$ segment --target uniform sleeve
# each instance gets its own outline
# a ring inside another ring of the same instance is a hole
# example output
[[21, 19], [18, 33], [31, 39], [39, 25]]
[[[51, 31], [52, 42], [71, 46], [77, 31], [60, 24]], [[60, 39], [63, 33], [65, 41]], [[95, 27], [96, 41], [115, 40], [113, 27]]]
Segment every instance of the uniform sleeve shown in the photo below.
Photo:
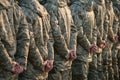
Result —
[[35, 68], [35, 69], [42, 70], [44, 68], [45, 64], [41, 54], [39, 50], [36, 46], [35, 42], [34, 35], [31, 31], [30, 34], [30, 42], [29, 55], [28, 54], [29, 57], [28, 58], [31, 63], [32, 63]]
[[54, 46], [55, 51], [60, 55], [65, 58], [68, 59], [69, 59], [69, 51], [67, 45], [63, 36], [62, 35], [60, 27], [58, 23], [58, 20], [56, 15], [55, 15], [57, 11], [56, 10], [56, 5], [53, 9], [50, 7], [54, 5], [50, 4], [51, 5], [49, 8], [49, 5], [45, 5], [45, 6], [47, 10], [50, 15], [50, 22], [53, 33], [54, 41], [55, 41]]
[[98, 28], [97, 29], [97, 46], [100, 46], [102, 42], [102, 37]]
[[69, 53], [68, 55], [69, 51], [68, 53], [68, 48], [64, 38], [62, 35], [60, 27], [58, 24], [58, 22], [57, 17], [53, 14], [55, 13], [52, 13], [51, 18], [51, 26], [53, 30], [53, 34], [55, 42], [54, 46], [56, 47], [54, 47], [55, 49], [59, 54], [67, 59], [69, 58]]
[[[48, 58], [46, 59], [50, 60], [54, 60], [54, 49], [53, 48], [54, 40], [52, 32], [53, 32], [50, 24], [50, 15], [48, 13], [47, 15], [43, 17], [43, 21], [44, 19], [43, 23], [47, 25], [45, 25], [46, 27], [47, 28], [44, 27], [42, 28], [46, 28], [44, 30], [44, 32], [46, 32], [47, 39], [45, 40], [47, 40], [47, 44], [48, 54]], [[47, 13], [47, 12], [46, 11], [46, 13]]]
[[[113, 25], [111, 25], [111, 21], [108, 25], [109, 25], [108, 30], [108, 38], [110, 41], [114, 41], [114, 34], [113, 29]], [[110, 16], [108, 17], [110, 18]], [[109, 19], [109, 20], [110, 20], [111, 19]]]
[[92, 33], [93, 37], [92, 40], [92, 44], [97, 44], [97, 36], [98, 32], [97, 28], [96, 23], [94, 23], [93, 28], [93, 32]]
[[75, 24], [77, 28], [77, 43], [81, 45], [85, 50], [89, 51], [91, 45], [89, 40], [88, 40], [86, 35], [84, 33], [82, 23], [83, 23], [82, 16], [81, 18], [79, 14], [75, 14], [73, 10], [72, 12], [72, 16]]
[[105, 18], [104, 21], [105, 19], [104, 23], [104, 27], [103, 36], [103, 40], [107, 41], [108, 29], [109, 23], [108, 16], [109, 15], [105, 14]]
[[120, 26], [118, 29], [118, 34], [117, 32], [119, 41], [120, 43]]
[[[103, 32], [103, 27], [101, 23], [102, 22], [98, 22], [102, 20], [100, 20], [101, 18], [99, 17], [103, 15], [99, 15], [102, 14], [101, 11], [99, 13], [101, 14], [98, 14], [98, 10], [97, 6], [94, 6], [94, 9], [95, 19], [97, 30], [97, 43], [98, 47], [102, 42]], [[98, 18], [99, 18], [99, 19], [98, 20]]]
[[[4, 66], [2, 67], [8, 70], [12, 70], [13, 64], [12, 58], [10, 57], [5, 47], [3, 42], [6, 42], [1, 38], [3, 37], [4, 39], [4, 36], [2, 34], [4, 33], [2, 33], [4, 29], [3, 17], [2, 16], [1, 11], [0, 14], [0, 66]], [[4, 35], [8, 35], [6, 34], [4, 34]]]
[[116, 15], [114, 18], [113, 26], [113, 30], [114, 34], [117, 34], [118, 32], [119, 24], [118, 17]]
[[[54, 48], [53, 47], [54, 43], [53, 32], [50, 24], [49, 23], [50, 27], [49, 25], [50, 29], [48, 33], [49, 34], [48, 45], [48, 59], [50, 60], [54, 60]], [[50, 19], [49, 18], [49, 20], [50, 20]]]
[[54, 48], [53, 47], [54, 41], [52, 33], [52, 30], [50, 30], [49, 34], [48, 47], [48, 59], [50, 60], [54, 60]]
[[24, 16], [23, 15], [19, 16], [21, 17], [19, 26], [18, 31], [16, 34], [17, 34], [17, 46], [16, 59], [18, 63], [22, 66], [24, 67], [22, 68], [26, 69], [27, 65], [27, 61], [28, 55], [29, 50], [30, 38], [29, 30], [27, 22]]
[[71, 31], [70, 35], [71, 33], [70, 40], [70, 50], [75, 50], [76, 52], [77, 40], [77, 28], [74, 24], [72, 19], [71, 24]]
[[13, 63], [12, 59], [9, 55], [7, 51], [4, 46], [4, 45], [1, 40], [0, 38], [0, 64], [3, 68], [8, 70], [11, 71], [13, 67]]

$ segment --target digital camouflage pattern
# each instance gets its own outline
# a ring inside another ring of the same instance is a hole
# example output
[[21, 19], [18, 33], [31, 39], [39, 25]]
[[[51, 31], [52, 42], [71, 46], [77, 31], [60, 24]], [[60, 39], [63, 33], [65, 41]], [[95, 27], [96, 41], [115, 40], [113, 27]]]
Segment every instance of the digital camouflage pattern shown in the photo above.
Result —
[[[54, 48], [55, 53], [54, 57], [55, 55], [54, 66], [53, 71], [56, 70], [54, 71], [61, 72], [65, 72], [65, 70], [68, 72], [67, 70], [71, 69], [71, 66], [72, 62], [70, 61], [69, 60], [70, 57], [69, 50], [73, 50], [76, 51], [76, 41], [77, 31], [76, 27], [73, 22], [70, 9], [69, 8], [67, 5], [67, 4], [66, 0], [48, 0], [46, 4], [45, 5], [46, 8], [51, 17], [51, 26], [53, 31], [54, 41], [55, 39]], [[49, 76], [52, 77], [54, 77], [55, 73], [52, 73], [52, 70]], [[70, 73], [66, 73], [68, 76], [65, 77], [70, 77], [70, 78], [72, 77], [68, 74]], [[65, 75], [59, 74], [63, 77]], [[55, 80], [57, 80], [57, 76], [56, 79], [52, 79]], [[71, 80], [72, 79], [67, 79], [67, 80]], [[51, 80], [50, 77], [49, 80]], [[60, 78], [59, 80], [61, 80]]]
[[[119, 73], [118, 60], [118, 56], [119, 52], [118, 51], [120, 48], [120, 43], [118, 39], [118, 42], [113, 45], [112, 52], [112, 60], [114, 61], [112, 61], [114, 73], [114, 78], [115, 80], [119, 80]], [[117, 36], [118, 34], [118, 37], [120, 37], [119, 33], [120, 21], [120, 10], [118, 6], [120, 5], [120, 1], [118, 0], [113, 0], [115, 1], [111, 0], [113, 1], [113, 8], [115, 13], [116, 19], [114, 20], [114, 24], [113, 24], [115, 28], [114, 27], [114, 32]]]
[[[105, 12], [106, 10], [105, 5], [105, 1], [103, 0], [94, 0], [95, 4], [94, 2], [94, 11], [95, 15], [96, 25], [98, 29], [97, 42], [97, 46], [100, 47], [101, 42], [102, 44], [104, 31], [104, 26]], [[103, 75], [102, 64], [102, 53], [101, 55], [102, 52], [102, 51], [98, 53], [97, 56], [97, 68], [98, 74], [98, 78], [101, 80], [103, 79]]]
[[24, 15], [25, 15], [29, 25], [31, 38], [30, 41], [29, 54], [24, 56], [27, 57], [28, 57], [28, 63], [25, 61], [21, 63], [27, 63], [27, 70], [22, 73], [19, 77], [20, 80], [43, 80], [47, 78], [48, 74], [48, 72], [44, 72], [43, 69], [45, 66], [45, 61], [48, 60], [54, 60], [54, 56], [53, 45], [54, 41], [52, 35], [52, 30], [50, 24], [50, 17], [45, 8], [40, 4], [39, 3], [37, 0], [19, 0], [19, 5], [21, 6], [23, 13], [24, 11]]
[[118, 27], [112, 24], [114, 24], [114, 20], [116, 19], [115, 16], [113, 9], [112, 2], [108, 0], [105, 0], [106, 4], [106, 8], [105, 19], [104, 27], [106, 27], [105, 31], [106, 31], [107, 36], [106, 41], [106, 46], [103, 50], [103, 68], [104, 76], [104, 80], [113, 80], [114, 78], [114, 72], [112, 66], [112, 53], [111, 48], [112, 50], [113, 45], [115, 42], [115, 34], [114, 30]]
[[[11, 72], [14, 65], [15, 57], [14, 55], [17, 53], [18, 49], [19, 48], [17, 48], [18, 47], [21, 46], [19, 49], [23, 54], [27, 54], [28, 52], [28, 48], [27, 50], [29, 43], [29, 33], [27, 23], [21, 11], [21, 8], [13, 1], [15, 0], [0, 0], [0, 63], [1, 61], [0, 66], [0, 80], [17, 80], [17, 75], [16, 75]], [[19, 45], [16, 44], [19, 44], [20, 43], [24, 43], [20, 45]], [[27, 65], [22, 65], [23, 67]], [[23, 59], [26, 60], [26, 59], [27, 58]], [[16, 48], [16, 46], [17, 45], [17, 46]]]
[[72, 14], [73, 19], [75, 24], [77, 27], [78, 32], [77, 39], [77, 58], [73, 63], [72, 69], [73, 73], [72, 71], [73, 75], [73, 80], [87, 80], [88, 74], [89, 64], [87, 58], [88, 60], [89, 51], [92, 44], [96, 44], [97, 40], [96, 42], [97, 38], [97, 26], [96, 28], [95, 23], [94, 14], [92, 6], [93, 5], [91, 1], [86, 0], [82, 1], [84, 0], [77, 0], [73, 1], [73, 2], [70, 7]]

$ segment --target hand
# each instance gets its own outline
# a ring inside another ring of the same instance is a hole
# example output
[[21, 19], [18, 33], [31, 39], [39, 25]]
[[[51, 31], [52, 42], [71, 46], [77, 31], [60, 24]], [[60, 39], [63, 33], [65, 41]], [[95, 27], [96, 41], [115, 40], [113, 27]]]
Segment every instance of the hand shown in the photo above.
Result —
[[94, 44], [93, 44], [90, 49], [89, 52], [90, 54], [94, 53], [97, 49], [97, 46]]
[[48, 60], [47, 59], [46, 64], [43, 70], [44, 72], [48, 72], [52, 70], [53, 66], [53, 60]]
[[105, 49], [106, 44], [104, 40], [103, 40], [99, 47], [103, 49], [104, 47]]
[[118, 35], [115, 35], [114, 37], [114, 41], [115, 43], [118, 42], [118, 37], [119, 39]]
[[69, 60], [72, 61], [74, 61], [76, 58], [76, 51], [72, 50], [70, 50], [70, 56]]
[[23, 67], [18, 64], [20, 63], [14, 62], [14, 67], [13, 65], [12, 71], [14, 74], [18, 74], [22, 73], [24, 69], [23, 68]]

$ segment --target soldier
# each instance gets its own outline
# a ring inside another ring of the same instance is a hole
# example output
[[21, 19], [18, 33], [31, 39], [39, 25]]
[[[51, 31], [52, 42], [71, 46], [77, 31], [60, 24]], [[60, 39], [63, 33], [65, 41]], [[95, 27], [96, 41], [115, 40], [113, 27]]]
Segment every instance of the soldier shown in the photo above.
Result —
[[53, 32], [54, 39], [55, 41], [54, 46], [55, 56], [54, 65], [53, 69], [49, 74], [48, 80], [71, 80], [72, 75], [71, 72], [71, 65], [73, 60], [75, 59], [76, 55], [76, 41], [77, 31], [76, 27], [73, 22], [72, 19], [71, 13], [69, 7], [68, 8], [66, 0], [47, 0], [47, 3], [45, 5], [46, 9], [47, 9], [51, 17], [51, 25]]
[[112, 3], [111, 0], [105, 0], [106, 5], [106, 9], [105, 18], [104, 26], [105, 30], [104, 28], [105, 31], [104, 38], [106, 41], [106, 45], [104, 49], [103, 50], [103, 66], [104, 76], [104, 80], [114, 80], [114, 72], [112, 66], [112, 53], [111, 49], [112, 49], [114, 43], [117, 42], [117, 34], [115, 34], [114, 29], [114, 27], [117, 27], [114, 25], [113, 24], [115, 17], [115, 15], [113, 9]]
[[0, 0], [0, 80], [18, 80], [17, 77], [18, 74], [22, 72], [23, 72], [24, 66], [20, 66], [20, 64], [17, 64], [19, 63], [15, 61], [15, 56], [14, 56], [16, 53], [16, 48], [19, 46], [15, 46], [19, 43], [24, 43], [24, 45], [21, 44], [21, 48], [18, 49], [21, 50], [23, 54], [24, 54], [28, 53], [29, 39], [29, 33], [28, 35], [29, 31], [28, 28], [27, 23], [22, 13], [20, 7], [13, 1], [15, 0]]
[[[119, 80], [120, 78], [120, 50], [119, 48], [117, 56], [118, 60], [118, 66], [119, 76]], [[118, 40], [120, 43], [120, 28], [119, 26], [118, 36], [119, 36]], [[118, 6], [119, 10], [120, 12], [120, 9]], [[120, 6], [120, 4], [118, 5], [119, 6]], [[119, 24], [120, 27], [120, 22]], [[120, 21], [120, 19], [118, 20]]]
[[[92, 60], [92, 55], [93, 55], [93, 59], [94, 58], [92, 63], [91, 64], [91, 71], [92, 69], [93, 70], [93, 74], [92, 73], [92, 71], [91, 72], [92, 80], [96, 80], [96, 75], [97, 74], [93, 75], [96, 71], [97, 67], [96, 67], [97, 65], [95, 61], [96, 58], [96, 54], [92, 54], [93, 53], [96, 51], [97, 45], [96, 47], [97, 33], [97, 27], [95, 25], [95, 19], [93, 9], [93, 2], [89, 0], [73, 0], [73, 1], [70, 7], [75, 24], [77, 27], [78, 32], [77, 39], [77, 58], [73, 63], [72, 69], [73, 73], [72, 77], [74, 78], [71, 80], [87, 80], [91, 78], [88, 78], [89, 64]], [[95, 65], [94, 63], [95, 62]]]
[[[21, 64], [25, 64], [27, 65], [27, 69], [22, 73], [19, 76], [19, 80], [45, 80], [48, 76], [48, 72], [52, 69], [53, 65], [54, 56], [53, 45], [53, 41], [54, 43], [52, 36], [52, 32], [50, 24], [50, 17], [45, 8], [40, 4], [39, 4], [38, 0], [19, 0], [19, 4], [21, 7], [28, 22], [30, 30], [31, 34], [30, 32], [31, 37], [30, 41], [29, 54], [25, 55], [26, 54], [17, 54], [17, 59]], [[24, 61], [23, 55], [26, 59], [28, 57], [27, 61]], [[22, 52], [20, 51], [19, 51], [17, 52]]]
[[97, 55], [97, 66], [98, 76], [100, 80], [103, 80], [103, 76], [102, 63], [102, 48], [106, 47], [105, 46], [105, 41], [103, 39], [104, 26], [103, 23], [104, 25], [105, 11], [105, 1], [103, 0], [93, 0], [95, 1], [94, 8], [95, 17], [96, 21], [96, 25], [98, 29], [97, 42], [97, 46], [99, 47], [99, 51]]
[[[120, 42], [119, 41], [113, 45], [112, 52], [112, 61], [113, 59], [112, 64], [113, 62], [114, 76], [115, 80], [119, 80], [119, 74], [118, 61], [117, 54], [118, 56], [118, 51], [120, 48]], [[120, 27], [119, 23], [120, 25], [120, 8], [119, 10], [120, 1], [118, 0], [112, 0], [113, 2], [113, 8], [115, 13], [116, 19], [115, 17], [114, 24], [113, 25], [115, 34], [118, 34], [118, 37], [120, 37], [120, 35], [118, 31], [120, 30], [118, 28]]]

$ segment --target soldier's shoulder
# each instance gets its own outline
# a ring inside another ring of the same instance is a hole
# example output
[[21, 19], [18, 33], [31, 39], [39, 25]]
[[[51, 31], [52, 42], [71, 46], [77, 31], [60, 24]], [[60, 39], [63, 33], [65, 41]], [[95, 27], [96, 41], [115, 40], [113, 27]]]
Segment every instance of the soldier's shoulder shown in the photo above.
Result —
[[57, 8], [57, 6], [51, 3], [48, 3], [44, 4], [45, 8], [49, 11], [50, 9], [50, 11], [58, 9]]
[[73, 3], [70, 7], [70, 8], [72, 15], [79, 15], [77, 14], [82, 15], [80, 14], [84, 12], [84, 7], [79, 3]]

